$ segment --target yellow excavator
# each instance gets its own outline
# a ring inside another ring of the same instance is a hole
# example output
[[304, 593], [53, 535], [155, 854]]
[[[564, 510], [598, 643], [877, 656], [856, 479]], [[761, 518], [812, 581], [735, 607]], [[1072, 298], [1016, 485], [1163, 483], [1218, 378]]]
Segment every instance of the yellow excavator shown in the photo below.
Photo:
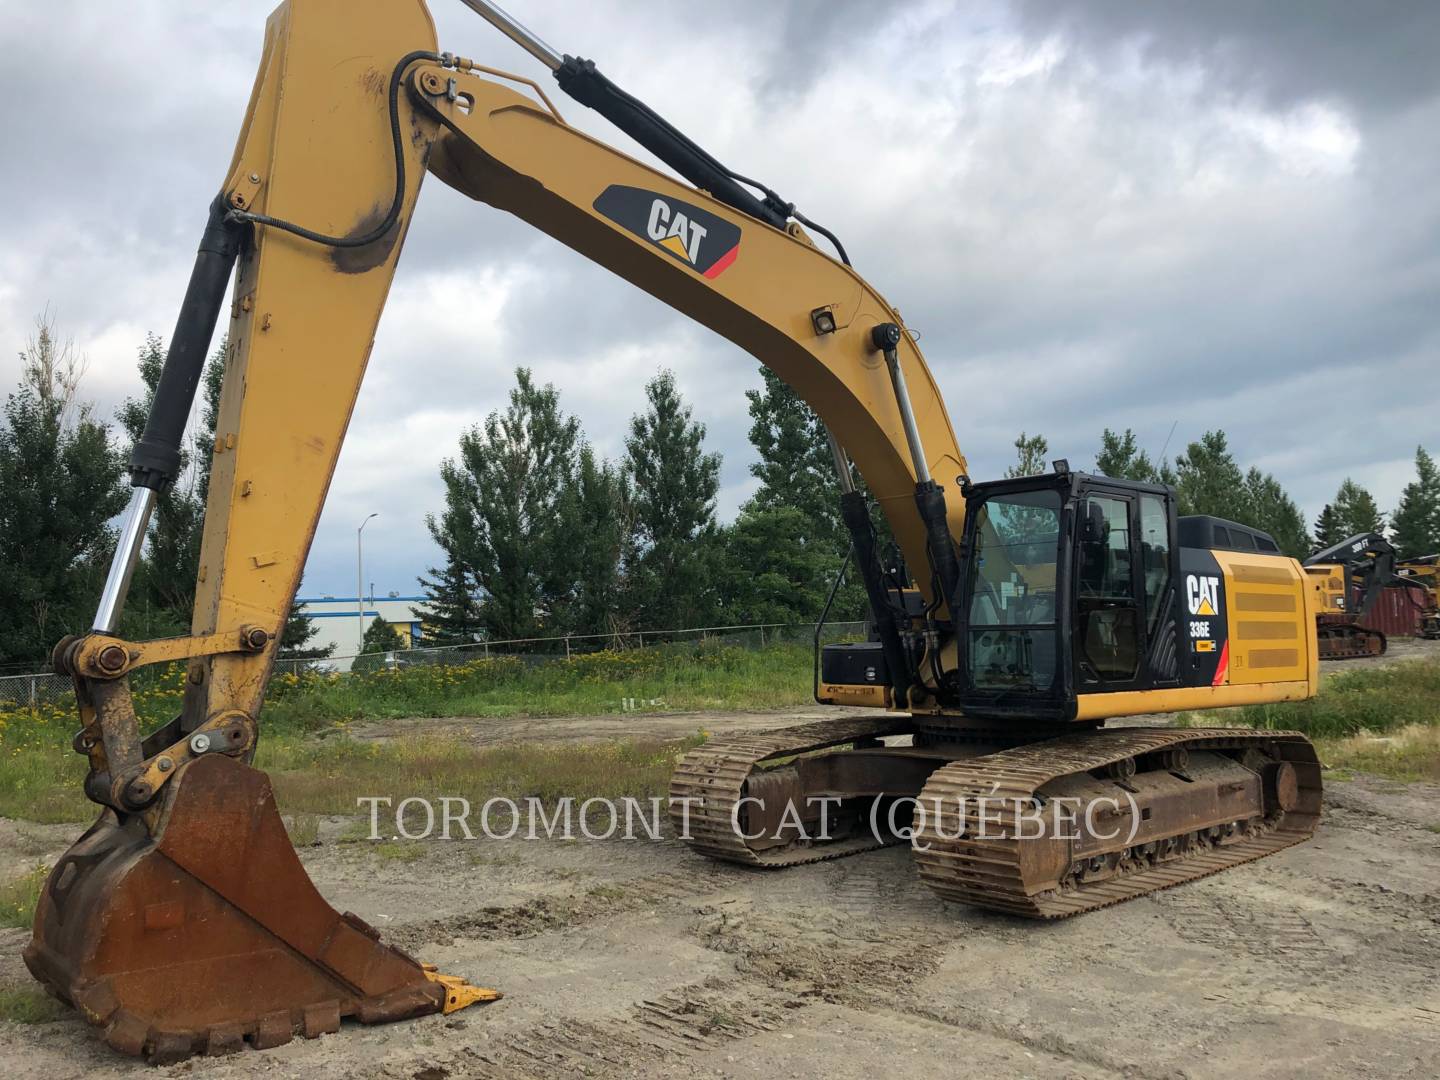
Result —
[[[115, 1050], [161, 1062], [333, 1032], [346, 1017], [372, 1023], [462, 1007], [497, 995], [421, 965], [321, 898], [290, 846], [266, 776], [252, 767], [264, 692], [425, 174], [534, 226], [747, 350], [795, 389], [831, 432], [841, 506], [871, 610], [874, 640], [825, 647], [818, 663], [817, 697], [863, 710], [850, 718], [706, 744], [681, 760], [672, 783], [677, 827], [698, 852], [739, 863], [777, 868], [909, 838], [921, 877], [943, 897], [1027, 916], [1056, 917], [1114, 903], [1271, 853], [1311, 835], [1321, 807], [1320, 769], [1309, 742], [1285, 731], [1102, 726], [1115, 717], [1307, 698], [1318, 684], [1314, 594], [1295, 560], [1220, 543], [1207, 519], [1178, 519], [1172, 490], [1071, 472], [972, 484], [939, 391], [899, 313], [852, 269], [838, 240], [772, 190], [731, 171], [585, 60], [558, 53], [486, 0], [463, 1], [551, 70], [563, 91], [637, 139], [684, 180], [641, 163], [567, 124], [540, 85], [440, 50], [423, 0], [287, 0], [272, 15], [236, 150], [208, 216], [148, 422], [130, 460], [134, 490], [91, 632], [61, 641], [53, 659], [74, 680], [95, 823], [58, 862], [44, 887], [25, 959], [33, 974], [97, 1025]], [[191, 634], [145, 643], [115, 633], [156, 494], [175, 477], [184, 425], [217, 323], [228, 342]], [[156, 731], [140, 732], [127, 680], [131, 671], [177, 661], [188, 673], [182, 713]], [[1042, 809], [1099, 804], [1108, 812], [1031, 828]], [[883, 513], [903, 559], [878, 550], [871, 506]], [[855, 146], [856, 168], [873, 167], [875, 148]]]

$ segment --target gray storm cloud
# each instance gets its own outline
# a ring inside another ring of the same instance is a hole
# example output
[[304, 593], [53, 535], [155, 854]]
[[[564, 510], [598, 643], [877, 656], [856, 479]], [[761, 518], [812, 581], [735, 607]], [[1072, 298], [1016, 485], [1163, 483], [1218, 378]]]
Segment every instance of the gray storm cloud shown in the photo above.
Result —
[[[1433, 404], [1409, 389], [1433, 379], [1440, 353], [1437, 171], [1440, 73], [1430, 54], [1440, 35], [1435, 5], [997, 3], [581, 4], [511, 0], [514, 13], [562, 50], [587, 56], [738, 170], [762, 178], [842, 236], [858, 267], [917, 327], [976, 477], [999, 475], [1019, 429], [1047, 434], [1054, 454], [1088, 466], [1102, 427], [1133, 427], [1153, 454], [1176, 424], [1171, 453], [1207, 428], [1225, 427], [1241, 460], [1275, 471], [1312, 517], [1346, 474], [1394, 504], [1417, 442], [1437, 443]], [[169, 334], [206, 205], [226, 166], [253, 75], [268, 3], [104, 5], [71, 0], [42, 5], [0, 2], [0, 103], [9, 150], [0, 177], [0, 311], [8, 378], [33, 316], [47, 307], [90, 359], [87, 389], [105, 412], [135, 388], [134, 354], [147, 330]], [[722, 512], [731, 515], [750, 489], [743, 389], [758, 384], [754, 360], [543, 236], [432, 181], [423, 195], [307, 573], [306, 591], [348, 591], [353, 582], [353, 526], [372, 509], [383, 515], [366, 530], [369, 575], [380, 590], [407, 590], [435, 556], [422, 517], [441, 502], [436, 467], [463, 428], [502, 404], [515, 363], [556, 384], [600, 451], [616, 455], [645, 378], [668, 365], [724, 458]], [[456, 2], [431, 0], [444, 46], [539, 78], [548, 76]], [[643, 157], [591, 112], [562, 99], [566, 119]]]

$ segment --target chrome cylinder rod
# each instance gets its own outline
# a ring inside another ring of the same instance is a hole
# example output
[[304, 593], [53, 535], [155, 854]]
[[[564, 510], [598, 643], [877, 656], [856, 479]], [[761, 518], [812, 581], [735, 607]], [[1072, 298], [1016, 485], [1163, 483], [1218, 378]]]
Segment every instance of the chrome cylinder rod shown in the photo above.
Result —
[[117, 545], [93, 624], [93, 630], [102, 633], [112, 633], [116, 630], [134, 572], [140, 556], [156, 497], [155, 489], [142, 486], [133, 489], [130, 501], [122, 519]]
[[847, 494], [856, 490], [848, 459], [843, 448], [827, 426], [825, 430], [830, 450], [832, 454], [842, 494]]
[[547, 67], [553, 72], [561, 66], [565, 58], [531, 32], [497, 5], [486, 0], [460, 0], [468, 7], [485, 19]]
[[892, 348], [886, 350], [885, 356], [913, 463], [917, 484], [929, 482], [931, 476], [912, 407], [904, 374], [896, 350]]

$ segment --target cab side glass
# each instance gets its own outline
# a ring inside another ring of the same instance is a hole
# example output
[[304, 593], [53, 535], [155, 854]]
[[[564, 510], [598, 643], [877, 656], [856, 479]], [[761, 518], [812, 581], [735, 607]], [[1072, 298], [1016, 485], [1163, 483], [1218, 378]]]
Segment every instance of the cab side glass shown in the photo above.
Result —
[[1080, 675], [1083, 682], [1132, 680], [1137, 675], [1140, 657], [1140, 608], [1135, 591], [1130, 522], [1130, 499], [1094, 494], [1082, 506], [1077, 575], [1076, 635], [1080, 646]]
[[1140, 501], [1140, 555], [1144, 581], [1147, 621], [1153, 635], [1170, 581], [1170, 546], [1167, 510], [1163, 499], [1152, 495], [1142, 495]]
[[1053, 685], [1057, 671], [1056, 610], [1056, 572], [1060, 527], [1060, 495], [1052, 489], [987, 498], [977, 511], [973, 553], [969, 575], [969, 648], [971, 677], [976, 688], [1046, 690]]

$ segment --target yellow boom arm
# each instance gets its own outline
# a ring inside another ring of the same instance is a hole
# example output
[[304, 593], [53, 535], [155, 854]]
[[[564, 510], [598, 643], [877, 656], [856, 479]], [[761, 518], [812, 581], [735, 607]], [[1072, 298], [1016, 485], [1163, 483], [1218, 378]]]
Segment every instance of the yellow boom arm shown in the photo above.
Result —
[[[887, 364], [869, 338], [875, 325], [901, 318], [857, 273], [817, 249], [797, 225], [784, 232], [749, 217], [565, 124], [549, 103], [474, 71], [420, 60], [407, 68], [398, 107], [407, 164], [400, 220], [382, 239], [359, 249], [337, 249], [261, 225], [242, 257], [235, 291], [193, 630], [198, 636], [256, 625], [277, 635], [293, 599], [425, 169], [472, 197], [509, 211], [744, 348], [786, 381], [813, 407], [847, 451], [885, 512], [910, 566], [926, 566], [924, 531], [913, 504], [916, 478]], [[291, 0], [271, 17], [259, 79], [223, 193], [230, 205], [330, 234], [357, 235], [375, 227], [396, 190], [384, 88], [397, 59], [412, 50], [434, 51], [433, 29], [420, 0]], [[897, 348], [930, 472], [948, 485], [966, 468], [934, 379], [908, 334]], [[259, 652], [222, 654], [210, 660], [202, 716], [224, 709], [258, 715], [275, 641]], [[951, 535], [959, 536], [963, 502], [950, 501]]]

